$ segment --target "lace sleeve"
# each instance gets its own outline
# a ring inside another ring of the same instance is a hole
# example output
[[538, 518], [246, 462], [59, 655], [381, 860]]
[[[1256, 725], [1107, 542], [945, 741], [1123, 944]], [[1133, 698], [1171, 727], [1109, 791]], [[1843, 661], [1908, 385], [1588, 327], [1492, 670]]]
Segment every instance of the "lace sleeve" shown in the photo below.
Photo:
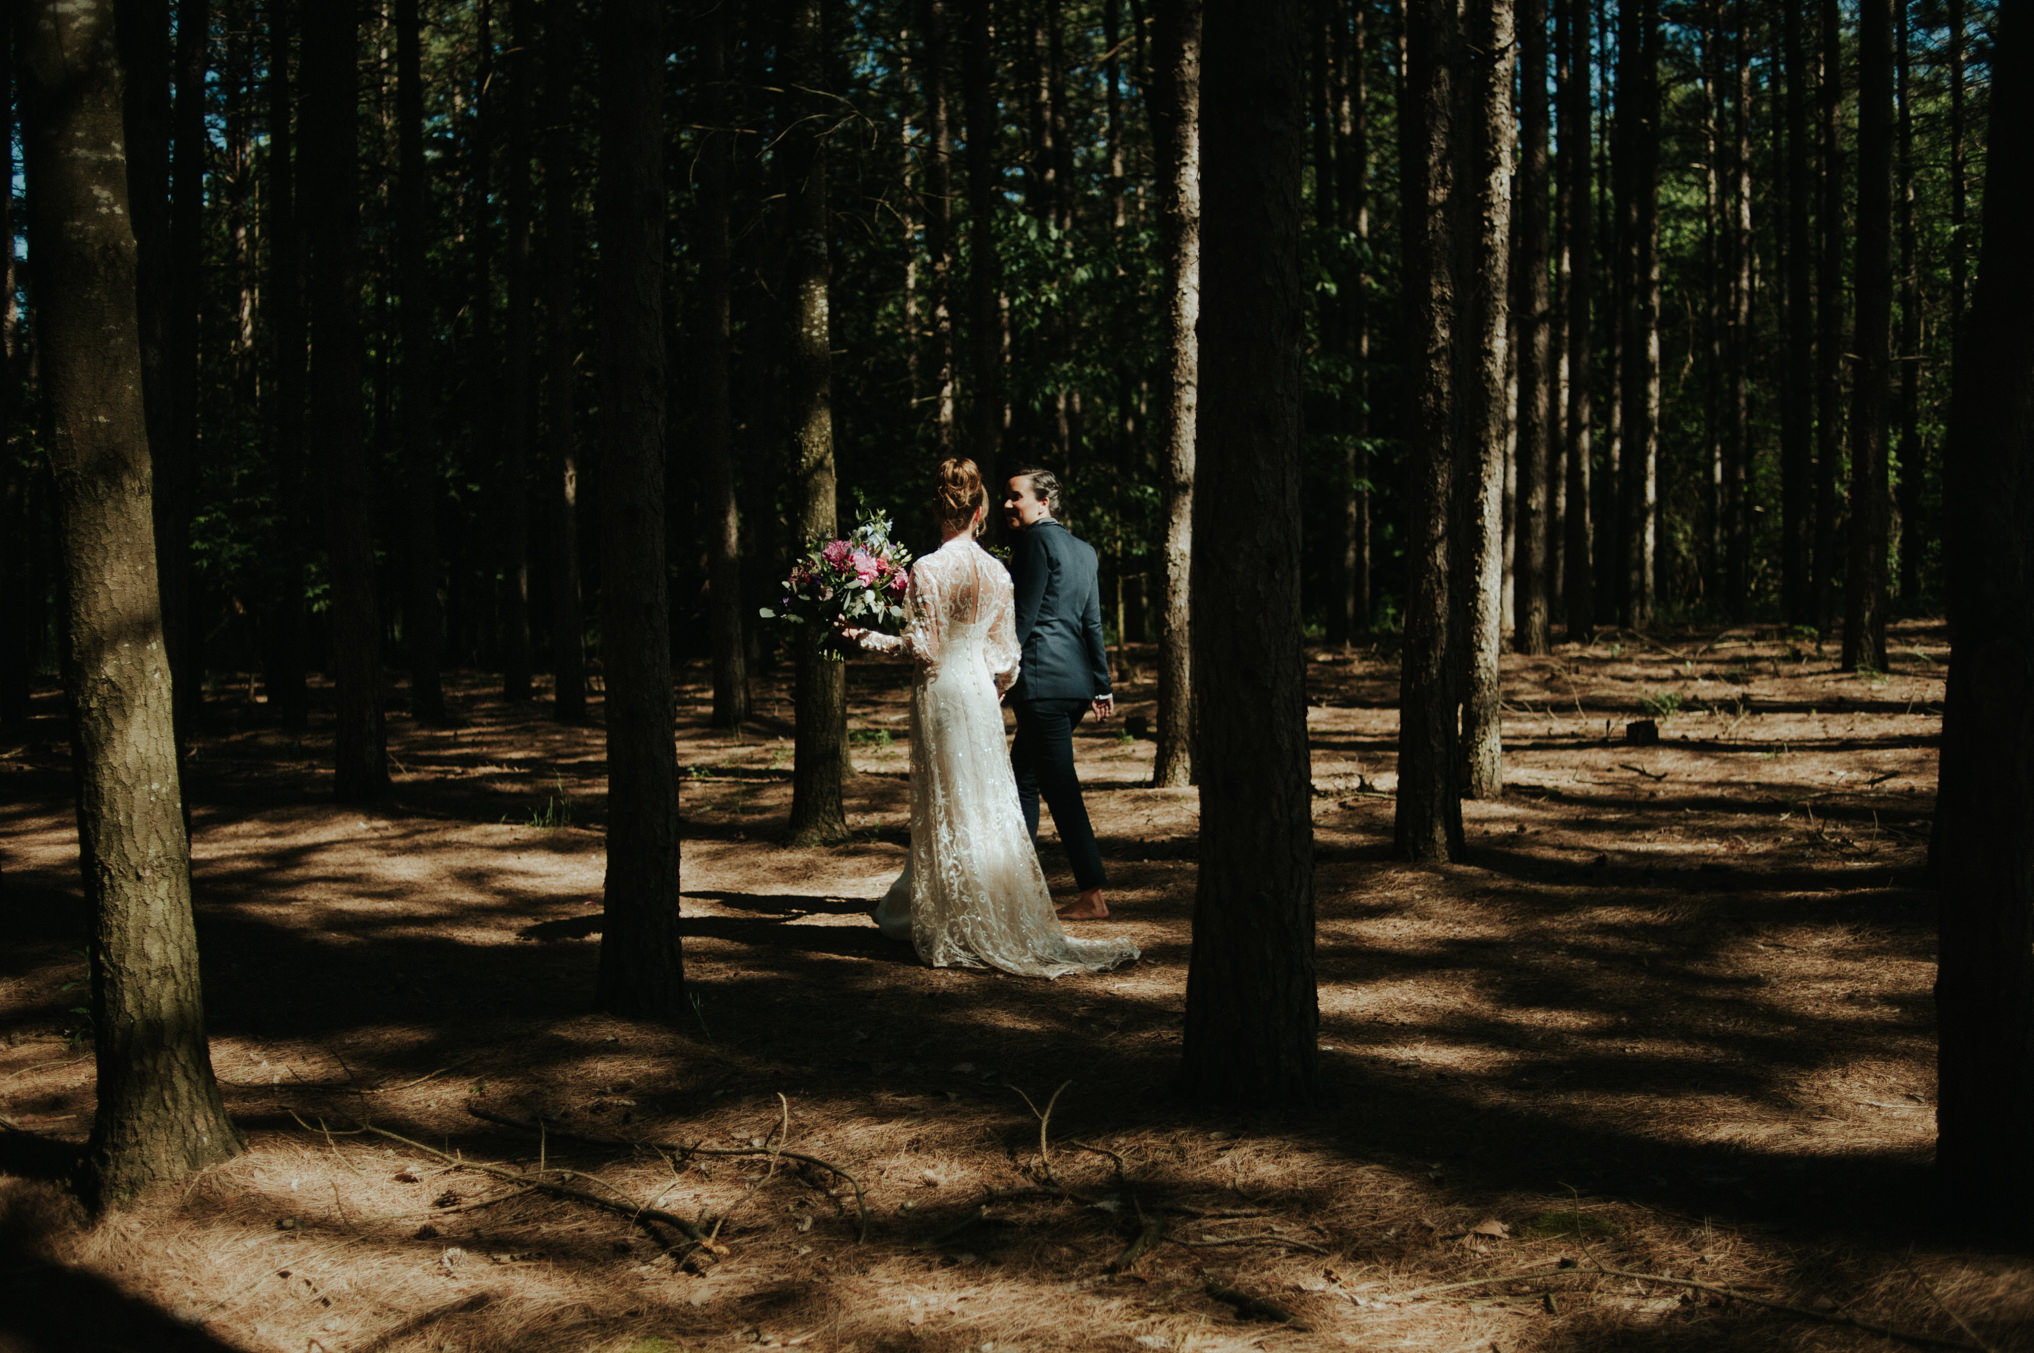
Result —
[[990, 559], [988, 571], [987, 590], [990, 600], [989, 624], [987, 628], [989, 656], [998, 692], [1007, 691], [1016, 681], [1020, 668], [1021, 648], [1017, 640], [1013, 583], [1008, 572]]
[[939, 587], [934, 570], [928, 567], [929, 561], [921, 560], [913, 569], [905, 603], [906, 617], [904, 629], [900, 635], [868, 634], [860, 642], [865, 651], [880, 653], [906, 652], [927, 667], [936, 666], [941, 645]]

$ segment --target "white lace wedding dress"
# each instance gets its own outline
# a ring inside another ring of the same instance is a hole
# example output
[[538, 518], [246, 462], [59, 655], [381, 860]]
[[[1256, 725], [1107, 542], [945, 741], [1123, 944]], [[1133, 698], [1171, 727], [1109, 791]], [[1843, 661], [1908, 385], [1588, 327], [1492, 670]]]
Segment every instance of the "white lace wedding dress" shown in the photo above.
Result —
[[999, 693], [1014, 682], [1019, 664], [1011, 577], [1001, 564], [964, 535], [919, 560], [912, 571], [905, 632], [900, 636], [868, 635], [862, 646], [874, 652], [906, 651], [916, 660], [911, 701], [911, 832], [908, 865], [873, 913], [884, 934], [911, 942], [922, 960], [933, 967], [988, 965], [1021, 975], [1056, 977], [1073, 972], [1106, 970], [1139, 957], [1136, 946], [1125, 939], [1072, 939], [1062, 929], [1023, 819], [1006, 745]]

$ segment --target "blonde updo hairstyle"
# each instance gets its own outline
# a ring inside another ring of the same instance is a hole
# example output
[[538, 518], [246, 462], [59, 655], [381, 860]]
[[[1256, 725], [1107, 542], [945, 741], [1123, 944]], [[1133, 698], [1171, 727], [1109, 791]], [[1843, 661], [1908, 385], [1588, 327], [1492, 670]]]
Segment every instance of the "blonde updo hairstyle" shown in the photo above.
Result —
[[979, 471], [972, 459], [949, 457], [941, 462], [937, 475], [937, 491], [934, 503], [934, 515], [942, 530], [979, 530], [980, 514], [985, 513], [987, 498]]

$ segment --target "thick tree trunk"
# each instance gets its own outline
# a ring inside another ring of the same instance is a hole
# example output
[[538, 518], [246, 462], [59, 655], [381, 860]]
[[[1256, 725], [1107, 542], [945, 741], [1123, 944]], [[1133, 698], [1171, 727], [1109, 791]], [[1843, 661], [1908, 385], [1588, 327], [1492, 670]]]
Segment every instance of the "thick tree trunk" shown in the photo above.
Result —
[[[816, 91], [823, 89], [823, 0], [796, 0], [783, 49], [784, 87], [792, 91], [793, 124], [783, 137], [786, 193], [791, 199], [789, 353], [788, 399], [793, 445], [795, 515], [801, 543], [832, 536], [838, 531], [836, 470], [831, 413], [831, 390], [826, 123], [827, 108]], [[846, 752], [845, 666], [824, 656], [820, 636], [810, 626], [802, 628], [796, 648], [795, 757], [789, 839], [804, 844], [841, 840], [847, 833], [841, 787], [850, 767]]]
[[395, 0], [398, 78], [398, 267], [402, 317], [401, 418], [405, 574], [404, 639], [409, 662], [412, 714], [421, 721], [438, 722], [446, 718], [441, 678], [443, 617], [439, 600], [438, 489], [436, 426], [436, 315], [428, 253], [431, 230], [425, 153], [419, 0]]
[[1460, 29], [1453, 0], [1406, 0], [1405, 73], [1400, 110], [1402, 235], [1409, 377], [1405, 632], [1402, 661], [1394, 853], [1416, 861], [1447, 861], [1462, 849], [1459, 689], [1451, 660], [1451, 602], [1475, 582], [1454, 572], [1451, 521], [1459, 474], [1456, 446], [1457, 324], [1466, 322], [1454, 272], [1458, 151], [1455, 86]]
[[1482, 799], [1500, 796], [1503, 783], [1499, 670], [1503, 576], [1502, 509], [1509, 415], [1509, 264], [1513, 163], [1517, 127], [1514, 109], [1515, 56], [1512, 0], [1479, 0], [1464, 12], [1464, 37], [1478, 58], [1470, 65], [1459, 126], [1467, 133], [1459, 143], [1468, 156], [1458, 176], [1461, 206], [1471, 213], [1456, 226], [1457, 284], [1461, 298], [1455, 393], [1458, 512], [1456, 575], [1468, 588], [1457, 597], [1462, 635], [1462, 745], [1465, 796]]
[[1298, 586], [1303, 304], [1299, 270], [1304, 109], [1299, 0], [1266, 0], [1252, 7], [1213, 5], [1206, 16], [1204, 158], [1207, 258], [1202, 333], [1208, 359], [1202, 373], [1193, 573], [1195, 673], [1200, 687], [1201, 857], [1187, 993], [1182, 1082], [1191, 1097], [1265, 1107], [1309, 1105], [1318, 1093], [1318, 1007], [1315, 980], [1312, 826]]
[[666, 582], [664, 457], [667, 378], [663, 320], [666, 202], [663, 169], [665, 122], [661, 106], [666, 53], [660, 0], [606, 0], [600, 19], [601, 99], [598, 217], [602, 532], [602, 654], [605, 677], [608, 793], [605, 917], [599, 967], [598, 1004], [615, 1015], [675, 1020], [686, 1004], [679, 926], [680, 901], [675, 719]]
[[1893, 298], [1893, 203], [1894, 115], [1893, 0], [1861, 0], [1856, 273], [1855, 365], [1851, 423], [1851, 522], [1842, 664], [1845, 671], [1868, 667], [1882, 672], [1887, 666], [1888, 548], [1891, 526], [1889, 443], [1891, 403], [1891, 313]]
[[[542, 267], [545, 324], [543, 384], [546, 488], [542, 499], [551, 547], [548, 614], [554, 682], [553, 716], [561, 722], [575, 723], [585, 719], [587, 695], [584, 610], [579, 562], [576, 356], [580, 332], [575, 316], [577, 237], [572, 104], [582, 32], [574, 4], [552, 0], [545, 17], [544, 98], [547, 118], [541, 148], [544, 185]], [[731, 645], [739, 673], [741, 631], [739, 613], [733, 616]], [[725, 253], [720, 270], [712, 276], [726, 288]]]
[[1523, 219], [1517, 223], [1516, 294], [1523, 310], [1518, 316], [1516, 452], [1517, 476], [1514, 581], [1515, 646], [1520, 653], [1542, 655], [1551, 651], [1547, 534], [1549, 495], [1550, 432], [1546, 389], [1551, 377], [1549, 264], [1550, 234], [1547, 0], [1524, 0], [1520, 21], [1520, 83], [1522, 106], [1519, 195]]
[[1195, 782], [1192, 662], [1192, 615], [1189, 566], [1192, 551], [1199, 363], [1197, 329], [1200, 311], [1200, 168], [1199, 137], [1201, 0], [1158, 0], [1154, 28], [1154, 69], [1150, 113], [1159, 171], [1159, 225], [1166, 289], [1166, 362], [1160, 394], [1164, 593], [1160, 614], [1155, 785], [1178, 788]]
[[[2034, 1155], [2027, 1151], [2026, 1125], [2034, 1115], [2034, 443], [2034, 257], [2025, 246], [2034, 231], [2034, 187], [2025, 173], [1993, 173], [1986, 181], [1978, 278], [1956, 359], [1946, 461], [1950, 526], [1946, 539], [1955, 630], [1944, 724], [1935, 858], [1940, 872], [1940, 956], [1936, 995], [1940, 1031], [1937, 1169], [1945, 1199], [1958, 1216], [2006, 1233], [2034, 1208]], [[2003, 4], [1993, 63], [1990, 164], [2020, 166], [2034, 162], [2034, 14], [2024, 2]]]
[[357, 154], [359, 94], [357, 86], [358, 0], [322, 0], [306, 10], [304, 53], [305, 111], [304, 156], [317, 170], [301, 182], [309, 248], [311, 364], [309, 441], [323, 496], [331, 596], [331, 660], [336, 694], [335, 793], [342, 802], [378, 797], [387, 787], [386, 742], [381, 691], [380, 626], [375, 582], [371, 468], [362, 423], [362, 343], [359, 316]]
[[65, 684], [77, 765], [80, 849], [86, 898], [94, 917], [90, 969], [98, 1103], [86, 1157], [85, 1190], [98, 1204], [114, 1205], [227, 1158], [241, 1149], [211, 1071], [191, 905], [189, 862], [156, 574], [149, 462], [135, 296], [135, 246], [128, 219], [119, 69], [112, 5], [105, 0], [26, 0], [13, 8], [21, 70], [42, 383], [49, 407], [50, 447], [63, 539], [67, 633]]
[[1566, 320], [1568, 348], [1563, 603], [1568, 639], [1584, 643], [1593, 635], [1595, 617], [1594, 538], [1592, 515], [1592, 295], [1595, 257], [1590, 99], [1592, 48], [1589, 0], [1564, 0], [1567, 28], [1560, 120], [1561, 161], [1571, 206], [1568, 221], [1569, 288]]
[[1001, 485], [999, 469], [1004, 418], [1004, 329], [1001, 311], [1001, 267], [992, 227], [1002, 193], [1000, 163], [996, 148], [1000, 128], [994, 79], [995, 63], [993, 20], [997, 0], [971, 0], [967, 7], [967, 33], [963, 46], [963, 83], [967, 138], [970, 273], [969, 278], [969, 410], [970, 452], [987, 485]]
[[1789, 337], [1782, 362], [1780, 408], [1781, 468], [1781, 606], [1783, 619], [1794, 625], [1811, 624], [1816, 616], [1814, 573], [1815, 512], [1813, 411], [1815, 384], [1815, 320], [1812, 306], [1813, 252], [1810, 204], [1812, 192], [1808, 106], [1809, 74], [1802, 5], [1781, 6], [1785, 84], [1786, 158], [1783, 180], [1786, 205], [1786, 242], [1779, 265], [1783, 273], [1785, 329]]

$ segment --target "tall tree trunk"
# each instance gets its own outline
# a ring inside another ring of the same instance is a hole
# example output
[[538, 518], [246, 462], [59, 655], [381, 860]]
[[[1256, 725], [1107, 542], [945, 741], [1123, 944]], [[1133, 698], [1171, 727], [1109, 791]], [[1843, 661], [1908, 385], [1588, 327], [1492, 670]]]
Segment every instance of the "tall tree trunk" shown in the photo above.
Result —
[[947, 24], [947, 0], [921, 0], [921, 19], [924, 29], [924, 50], [920, 74], [926, 121], [925, 148], [922, 156], [926, 246], [931, 278], [930, 314], [934, 364], [934, 428], [940, 456], [952, 455], [956, 442], [956, 368], [953, 319], [952, 270], [953, 241], [951, 112], [949, 99], [951, 55]]
[[1549, 342], [1549, 144], [1547, 0], [1523, 0], [1520, 24], [1520, 96], [1522, 105], [1519, 200], [1524, 218], [1516, 224], [1520, 255], [1513, 261], [1518, 277], [1516, 292], [1524, 311], [1517, 316], [1517, 480], [1514, 582], [1516, 600], [1514, 643], [1519, 652], [1538, 655], [1551, 652], [1547, 535], [1550, 446], [1547, 391], [1552, 358]]
[[1155, 786], [1184, 787], [1195, 780], [1190, 563], [1193, 539], [1199, 366], [1197, 329], [1200, 312], [1200, 109], [1201, 0], [1156, 0], [1150, 118], [1158, 165], [1159, 227], [1166, 291], [1166, 360], [1161, 387], [1164, 594], [1160, 618]]
[[1341, 228], [1359, 251], [1357, 265], [1347, 280], [1343, 345], [1353, 364], [1347, 441], [1342, 465], [1353, 489], [1344, 508], [1346, 600], [1351, 633], [1370, 627], [1373, 610], [1371, 461], [1369, 452], [1370, 426], [1369, 204], [1370, 136], [1368, 85], [1368, 0], [1355, 0], [1348, 25], [1337, 32], [1347, 44], [1339, 63], [1346, 73], [1337, 106], [1339, 123], [1337, 184], [1341, 211]]
[[1781, 606], [1783, 618], [1792, 625], [1809, 624], [1816, 618], [1814, 552], [1816, 535], [1814, 410], [1816, 321], [1812, 306], [1813, 254], [1810, 204], [1812, 193], [1808, 104], [1809, 72], [1803, 5], [1781, 6], [1785, 91], [1786, 155], [1783, 179], [1786, 207], [1785, 244], [1779, 264], [1783, 274], [1786, 342], [1781, 375]]
[[1394, 850], [1399, 857], [1419, 861], [1447, 861], [1462, 850], [1459, 690], [1451, 661], [1452, 606], [1474, 581], [1457, 575], [1451, 553], [1451, 512], [1458, 492], [1456, 348], [1460, 323], [1454, 275], [1458, 138], [1468, 133], [1457, 125], [1456, 56], [1462, 38], [1454, 0], [1406, 0], [1404, 29], [1405, 63], [1399, 132], [1404, 298], [1407, 325], [1409, 461], [1405, 540], [1406, 595]]
[[[498, 80], [493, 25], [495, 0], [476, 0], [476, 45], [472, 84], [472, 112], [466, 120], [467, 187], [469, 206], [467, 254], [470, 260], [466, 386], [470, 463], [476, 476], [484, 476], [500, 455], [502, 435], [500, 349], [495, 327], [495, 148], [501, 116], [498, 111], [502, 95]], [[490, 607], [496, 591], [491, 582], [480, 581], [469, 597], [470, 627], [479, 632], [469, 650], [484, 649], [496, 660], [502, 660], [509, 642], [501, 630], [498, 610]], [[500, 560], [483, 547], [475, 551], [480, 579], [488, 580]], [[455, 650], [459, 643], [459, 625], [451, 626]]]
[[[31, 623], [32, 599], [42, 596], [34, 565], [35, 533], [30, 470], [24, 459], [11, 453], [15, 437], [24, 425], [16, 342], [17, 296], [14, 133], [16, 125], [13, 98], [0, 95], [0, 293], [0, 424], [0, 595], [14, 600], [0, 615], [0, 728], [22, 728], [30, 720], [35, 651], [40, 645], [40, 626]], [[0, 90], [14, 90], [13, 40], [10, 28], [0, 28]]]
[[1949, 130], [1949, 185], [1951, 196], [1949, 264], [1951, 282], [1950, 325], [1952, 334], [1960, 333], [1967, 302], [1967, 268], [1971, 242], [1968, 222], [1967, 107], [1966, 75], [1967, 39], [1965, 0], [1946, 0], [1948, 74], [1950, 91]]
[[1855, 337], [1856, 358], [1851, 419], [1851, 528], [1842, 665], [1846, 671], [1865, 666], [1882, 672], [1887, 666], [1888, 545], [1891, 528], [1889, 445], [1891, 401], [1891, 313], [1893, 297], [1893, 205], [1894, 117], [1893, 0], [1861, 0]]
[[[784, 187], [791, 200], [789, 351], [788, 400], [793, 441], [795, 514], [801, 542], [830, 537], [837, 532], [837, 486], [831, 407], [826, 108], [818, 92], [823, 88], [824, 0], [796, 0], [783, 49], [784, 87], [792, 91], [790, 126], [782, 138], [786, 163]], [[796, 648], [795, 751], [790, 840], [806, 844], [839, 840], [847, 834], [841, 786], [850, 768], [846, 748], [844, 665], [825, 656], [816, 626], [802, 629]]]
[[241, 1148], [212, 1074], [205, 1028], [169, 675], [160, 657], [162, 641], [135, 290], [135, 247], [128, 215], [119, 61], [109, 0], [28, 0], [13, 7], [25, 115], [30, 241], [36, 276], [41, 378], [49, 409], [50, 451], [63, 538], [67, 633], [65, 685], [77, 769], [80, 852], [85, 894], [94, 918], [90, 959], [98, 1108], [86, 1154], [85, 1191], [100, 1204], [116, 1204], [234, 1155]]
[[[1945, 1200], [1959, 1217], [2005, 1233], [2034, 1206], [2034, 1156], [2027, 1151], [2025, 1126], [2034, 1114], [2034, 775], [2034, 470], [2034, 260], [2025, 243], [2034, 233], [2034, 187], [2024, 171], [1987, 175], [1978, 276], [1955, 361], [1946, 460], [1950, 528], [1945, 534], [1955, 630], [1944, 724], [1935, 858], [1940, 872], [1940, 953], [1936, 997], [1940, 1030], [1937, 1171]], [[1990, 164], [2002, 167], [2034, 163], [2034, 14], [2026, 3], [2003, 4], [1992, 65]]]
[[1508, 336], [1509, 261], [1513, 164], [1517, 125], [1514, 108], [1515, 51], [1512, 0], [1479, 0], [1464, 11], [1464, 36], [1475, 58], [1463, 87], [1459, 145], [1467, 157], [1458, 175], [1460, 208], [1471, 213], [1456, 226], [1456, 288], [1463, 299], [1457, 336], [1456, 431], [1458, 511], [1456, 575], [1466, 586], [1456, 597], [1461, 631], [1463, 793], [1479, 800], [1502, 794], [1500, 666], [1503, 570], [1501, 513], [1510, 407]]
[[[554, 681], [553, 716], [561, 722], [575, 723], [585, 719], [587, 695], [584, 612], [579, 557], [576, 357], [580, 333], [575, 314], [577, 241], [573, 100], [582, 32], [575, 0], [550, 0], [546, 11], [543, 82], [546, 117], [541, 149], [544, 188], [542, 262], [545, 327], [543, 384], [546, 487], [542, 500], [551, 548], [548, 613]], [[746, 680], [742, 667], [738, 574], [738, 538], [725, 541], [731, 583], [714, 584], [717, 604], [726, 590], [729, 618], [716, 617], [716, 626], [731, 620], [731, 639], [716, 629], [716, 664], [722, 643], [731, 649], [742, 707], [731, 723], [746, 717]], [[721, 267], [709, 270], [707, 285], [721, 287], [723, 324], [727, 277], [723, 218]], [[725, 212], [725, 162], [720, 195]], [[721, 398], [724, 417], [726, 400], [724, 367]], [[726, 504], [732, 526], [732, 485]], [[721, 683], [716, 665], [716, 706]]]
[[[700, 157], [702, 270], [700, 278], [702, 326], [700, 412], [707, 485], [706, 501], [714, 681], [713, 721], [717, 728], [736, 729], [750, 716], [750, 696], [743, 643], [740, 521], [736, 495], [731, 384], [733, 332], [729, 283], [732, 137], [720, 132], [702, 138]], [[726, 92], [727, 69], [728, 7], [720, 5], [706, 21], [702, 36], [703, 76], [709, 90], [709, 126], [728, 126], [732, 103]]]
[[503, 192], [506, 202], [505, 300], [502, 399], [499, 405], [501, 462], [499, 536], [502, 575], [503, 695], [512, 702], [531, 698], [533, 663], [530, 611], [530, 451], [532, 436], [532, 250], [533, 217], [531, 183], [532, 116], [535, 93], [532, 0], [509, 0], [509, 43], [504, 70], [509, 123]]
[[268, 175], [264, 218], [268, 243], [267, 310], [273, 387], [269, 423], [280, 523], [273, 539], [275, 562], [266, 624], [266, 682], [271, 711], [285, 728], [304, 728], [308, 717], [308, 594], [311, 541], [315, 538], [305, 430], [308, 341], [304, 234], [298, 204], [301, 178], [295, 126], [294, 83], [291, 79], [295, 0], [268, 0]]
[[1918, 257], [1910, 47], [1911, 20], [1904, 2], [1896, 11], [1898, 135], [1896, 202], [1898, 213], [1900, 299], [1900, 326], [1897, 351], [1899, 377], [1898, 508], [1899, 567], [1897, 596], [1903, 607], [1912, 608], [1920, 603], [1922, 546], [1934, 533], [1924, 531], [1924, 488], [1929, 472], [1919, 429], [1920, 407], [1919, 382], [1922, 306]]
[[1194, 666], [1200, 688], [1201, 864], [1188, 981], [1182, 1079], [1190, 1097], [1260, 1106], [1306, 1106], [1318, 1093], [1318, 1008], [1315, 973], [1311, 797], [1301, 651], [1298, 549], [1304, 301], [1299, 270], [1304, 109], [1299, 0], [1266, 0], [1254, 6], [1213, 5], [1206, 18], [1204, 172], [1208, 269], [1202, 330], [1206, 349], [1197, 465]]
[[1560, 114], [1561, 161], [1571, 206], [1568, 221], [1569, 288], [1567, 310], [1566, 493], [1563, 598], [1567, 635], [1571, 641], [1584, 642], [1594, 633], [1595, 607], [1592, 513], [1592, 292], [1594, 281], [1591, 106], [1592, 45], [1589, 0], [1562, 0], [1566, 13], [1567, 34]]
[[1728, 205], [1729, 323], [1724, 346], [1725, 415], [1723, 504], [1724, 518], [1724, 608], [1732, 618], [1742, 618], [1750, 598], [1751, 519], [1749, 491], [1752, 469], [1749, 369], [1753, 347], [1753, 301], [1755, 241], [1752, 206], [1750, 125], [1752, 91], [1749, 34], [1753, 14], [1747, 0], [1737, 0], [1733, 6], [1733, 64], [1726, 201]]
[[994, 84], [995, 61], [993, 19], [998, 0], [971, 0], [967, 7], [967, 33], [963, 46], [963, 87], [965, 108], [968, 178], [970, 274], [969, 278], [970, 450], [986, 484], [1000, 487], [1001, 442], [1004, 423], [1003, 319], [1001, 313], [1001, 267], [992, 226], [1002, 194], [1000, 162], [996, 148], [999, 130], [999, 106]]
[[1661, 386], [1659, 318], [1660, 300], [1658, 209], [1660, 141], [1659, 61], [1661, 44], [1658, 0], [1637, 0], [1620, 8], [1617, 128], [1624, 195], [1619, 204], [1623, 229], [1620, 251], [1624, 305], [1621, 318], [1621, 483], [1623, 566], [1621, 619], [1637, 629], [1651, 624], [1655, 600], [1658, 505], [1658, 426]]
[[331, 598], [331, 648], [337, 710], [335, 741], [335, 793], [342, 802], [377, 798], [387, 787], [386, 742], [381, 692], [380, 629], [374, 571], [371, 470], [362, 424], [362, 345], [359, 314], [358, 256], [358, 0], [322, 0], [306, 9], [303, 58], [305, 93], [304, 157], [318, 169], [303, 179], [301, 197], [307, 228], [311, 349], [309, 441], [323, 496]]
[[1842, 202], [1843, 162], [1840, 135], [1840, 112], [1842, 89], [1838, 0], [1821, 0], [1820, 162], [1820, 250], [1817, 282], [1818, 336], [1816, 383], [1817, 454], [1815, 484], [1814, 585], [1816, 625], [1825, 636], [1836, 622], [1839, 533], [1838, 472], [1842, 453], [1843, 255], [1844, 236]]
[[609, 775], [604, 925], [599, 967], [598, 1006], [617, 1015], [674, 1020], [686, 1005], [679, 923], [680, 899], [677, 783], [665, 548], [665, 407], [668, 382], [664, 341], [665, 223], [663, 80], [667, 53], [660, 0], [605, 0], [600, 21], [601, 100], [598, 199], [602, 550], [602, 652], [606, 686], [606, 738]]
[[424, 113], [418, 0], [396, 0], [398, 111], [398, 264], [402, 325], [402, 425], [403, 526], [405, 541], [405, 645], [409, 661], [412, 714], [421, 721], [439, 722], [446, 718], [441, 678], [443, 619], [439, 600], [438, 485], [436, 422], [436, 313], [428, 252], [432, 232], [424, 144]]

